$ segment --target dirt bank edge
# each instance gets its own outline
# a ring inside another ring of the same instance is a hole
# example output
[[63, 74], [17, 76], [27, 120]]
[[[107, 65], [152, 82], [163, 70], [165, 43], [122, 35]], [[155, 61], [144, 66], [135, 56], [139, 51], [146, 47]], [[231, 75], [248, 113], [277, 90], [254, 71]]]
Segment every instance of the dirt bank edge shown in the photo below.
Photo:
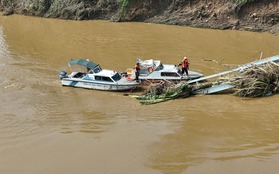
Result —
[[51, 18], [57, 18], [71, 20], [86, 20], [97, 19], [108, 20], [116, 22], [126, 22], [133, 21], [155, 23], [175, 25], [195, 27], [199, 28], [224, 29], [244, 30], [260, 32], [268, 32], [276, 34], [279, 34], [279, 0], [255, 0], [249, 3], [240, 3], [236, 0], [235, 1], [231, 0], [223, 1], [225, 0], [162, 0], [158, 1], [150, 0], [91, 0], [93, 1], [85, 0], [1, 0], [0, 9], [4, 15], [19, 14]]

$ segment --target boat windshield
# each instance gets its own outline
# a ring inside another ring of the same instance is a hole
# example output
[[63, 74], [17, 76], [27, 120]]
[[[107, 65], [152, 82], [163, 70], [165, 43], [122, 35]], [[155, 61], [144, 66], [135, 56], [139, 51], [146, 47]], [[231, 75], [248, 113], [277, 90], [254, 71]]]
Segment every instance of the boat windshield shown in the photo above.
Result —
[[118, 74], [120, 73], [116, 73], [113, 77], [112, 75], [112, 79], [115, 81], [119, 81], [121, 78], [122, 77]]

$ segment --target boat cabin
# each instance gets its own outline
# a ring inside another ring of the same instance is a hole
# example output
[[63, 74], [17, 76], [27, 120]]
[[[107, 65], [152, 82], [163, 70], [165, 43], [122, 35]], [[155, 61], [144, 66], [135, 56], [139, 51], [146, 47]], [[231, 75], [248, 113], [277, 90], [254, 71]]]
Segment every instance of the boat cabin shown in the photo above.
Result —
[[[189, 76], [183, 76], [180, 69], [179, 70], [178, 66], [169, 64], [161, 64], [163, 63], [159, 60], [152, 60], [154, 59], [145, 60], [137, 59], [137, 63], [141, 64], [140, 65], [139, 79], [144, 80], [158, 80], [162, 79], [169, 80], [184, 80], [198, 78], [204, 75], [201, 75], [203, 74], [197, 72], [191, 71], [189, 71]], [[134, 68], [132, 68], [127, 70], [127, 75], [132, 77], [134, 78], [135, 77], [135, 73]]]
[[[64, 86], [78, 87], [83, 88], [100, 90], [111, 91], [124, 91], [131, 90], [139, 86], [139, 82], [133, 81], [128, 80], [115, 71], [111, 70], [103, 69], [97, 64], [91, 61], [82, 59], [72, 59], [68, 64], [70, 65], [68, 66], [75, 65], [80, 65], [82, 68], [82, 70], [76, 71], [72, 71], [70, 75], [68, 77], [67, 72], [63, 71], [59, 72], [59, 76], [61, 80], [61, 84]], [[86, 70], [83, 70], [85, 66]]]

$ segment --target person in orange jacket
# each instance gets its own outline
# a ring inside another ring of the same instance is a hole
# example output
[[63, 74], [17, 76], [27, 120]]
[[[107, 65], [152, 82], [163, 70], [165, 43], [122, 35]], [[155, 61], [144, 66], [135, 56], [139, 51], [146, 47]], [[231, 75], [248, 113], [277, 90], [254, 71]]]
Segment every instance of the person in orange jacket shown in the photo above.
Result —
[[188, 77], [189, 62], [187, 57], [184, 57], [184, 58], [181, 63], [182, 69], [182, 74], [183, 76], [185, 72]]

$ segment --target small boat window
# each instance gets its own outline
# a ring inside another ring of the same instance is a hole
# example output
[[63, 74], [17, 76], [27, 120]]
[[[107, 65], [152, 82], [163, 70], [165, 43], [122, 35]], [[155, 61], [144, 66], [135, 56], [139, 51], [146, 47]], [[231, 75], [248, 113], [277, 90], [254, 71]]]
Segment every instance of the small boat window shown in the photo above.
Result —
[[85, 76], [86, 74], [87, 73], [79, 72], [77, 74], [72, 77], [77, 78], [81, 78]]
[[102, 70], [100, 66], [96, 66], [98, 67], [94, 68], [93, 72], [96, 73], [100, 72]]
[[113, 82], [111, 78], [110, 77], [96, 76], [95, 75], [95, 80], [101, 81], [112, 82]]
[[178, 72], [181, 76], [182, 75], [182, 71], [179, 69], [178, 68]]
[[157, 71], [162, 70], [164, 68], [162, 64], [161, 64], [154, 70]]
[[121, 78], [122, 77], [118, 74], [120, 73], [116, 73], [112, 78], [114, 81], [119, 81]]
[[176, 73], [172, 72], [163, 72], [162, 71], [161, 76], [170, 77], [178, 77], [180, 76]]
[[148, 75], [149, 74], [148, 69], [144, 68], [146, 69], [140, 69], [140, 75]]

